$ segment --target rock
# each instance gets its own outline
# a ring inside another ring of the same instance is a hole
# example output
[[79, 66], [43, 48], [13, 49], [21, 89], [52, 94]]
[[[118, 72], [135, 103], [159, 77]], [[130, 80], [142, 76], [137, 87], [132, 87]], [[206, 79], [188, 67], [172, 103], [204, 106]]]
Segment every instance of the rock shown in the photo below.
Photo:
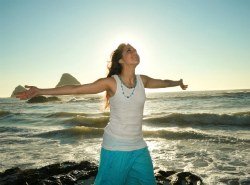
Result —
[[11, 98], [15, 98], [15, 94], [20, 93], [18, 92], [22, 92], [26, 90], [23, 86], [19, 85], [14, 89], [14, 90], [11, 95]]
[[55, 96], [50, 96], [52, 97], [47, 97], [47, 101], [61, 101], [61, 99]]
[[41, 96], [37, 96], [35, 97], [34, 97], [28, 100], [27, 103], [41, 103], [53, 101], [62, 101], [57, 97], [54, 96], [50, 97]]
[[68, 73], [64, 73], [61, 78], [59, 82], [56, 86], [57, 87], [68, 85], [80, 85], [80, 82], [78, 80]]
[[16, 167], [15, 168], [7, 169], [4, 173], [0, 173], [0, 184], [3, 185], [17, 185], [21, 183], [23, 182], [21, 181], [23, 181], [21, 176], [19, 174], [23, 171], [20, 168]]
[[40, 185], [73, 185], [77, 183], [77, 181], [88, 179], [91, 177], [95, 177], [97, 173], [98, 167], [93, 163], [86, 161], [82, 161], [81, 163], [69, 162], [58, 163], [50, 165], [37, 169], [29, 169], [23, 170], [16, 168], [9, 169], [2, 173], [0, 173], [0, 184], [3, 185]]
[[170, 183], [172, 185], [183, 185], [181, 184], [186, 185], [202, 185], [203, 183], [202, 179], [196, 175], [189, 172], [180, 172], [176, 173], [167, 177], [167, 180], [170, 180], [169, 184]]
[[174, 171], [164, 171], [160, 170], [157, 172], [155, 172], [155, 177], [158, 183], [158, 184], [162, 184], [162, 185], [167, 182], [169, 183], [171, 181], [166, 178], [169, 177], [171, 175], [177, 173]]

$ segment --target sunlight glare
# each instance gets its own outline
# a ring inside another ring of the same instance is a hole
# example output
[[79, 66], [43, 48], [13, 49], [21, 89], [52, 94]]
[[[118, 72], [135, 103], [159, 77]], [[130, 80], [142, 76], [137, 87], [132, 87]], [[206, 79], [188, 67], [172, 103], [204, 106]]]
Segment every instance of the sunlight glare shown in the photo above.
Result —
[[125, 32], [127, 33], [120, 33], [111, 35], [113, 36], [108, 37], [109, 39], [107, 40], [106, 38], [102, 45], [103, 51], [106, 57], [105, 58], [106, 61], [110, 61], [110, 56], [112, 52], [113, 51], [122, 43], [129, 44], [133, 46], [137, 51], [140, 57], [140, 63], [138, 67], [137, 67], [139, 72], [140, 70], [140, 73], [145, 72], [148, 70], [148, 64], [147, 59], [149, 58], [148, 56], [150, 49], [148, 48], [150, 48], [146, 38], [144, 38], [142, 34]]

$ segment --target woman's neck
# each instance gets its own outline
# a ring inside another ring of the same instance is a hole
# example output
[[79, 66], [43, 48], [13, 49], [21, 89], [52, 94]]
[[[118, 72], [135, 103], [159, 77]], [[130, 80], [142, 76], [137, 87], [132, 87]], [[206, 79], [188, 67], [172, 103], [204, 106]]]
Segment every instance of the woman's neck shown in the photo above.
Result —
[[135, 68], [132, 68], [128, 69], [123, 69], [120, 75], [124, 83], [125, 83], [130, 86], [133, 86], [135, 81], [135, 75], [136, 77], [135, 72]]

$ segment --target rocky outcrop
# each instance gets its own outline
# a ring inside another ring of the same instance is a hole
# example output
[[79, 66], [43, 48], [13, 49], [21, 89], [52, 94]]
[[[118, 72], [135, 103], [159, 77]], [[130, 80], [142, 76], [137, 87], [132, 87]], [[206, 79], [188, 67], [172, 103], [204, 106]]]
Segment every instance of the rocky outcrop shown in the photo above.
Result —
[[[68, 162], [58, 163], [50, 165], [37, 169], [30, 169], [22, 170], [18, 167], [9, 169], [2, 173], [0, 173], [0, 184], [3, 185], [81, 185], [79, 184], [94, 185], [94, 180], [97, 174], [98, 170], [98, 166], [94, 163], [92, 163], [87, 161], [83, 161], [79, 163], [72, 162]], [[198, 176], [189, 172], [185, 172], [165, 171], [159, 170], [155, 171], [155, 175], [158, 185], [203, 185], [202, 179]]]
[[63, 86], [66, 85], [80, 85], [80, 82], [78, 80], [68, 73], [64, 73], [61, 78], [59, 82], [56, 86], [57, 87]]
[[97, 174], [97, 166], [93, 163], [86, 161], [79, 163], [69, 162], [59, 163], [46, 166], [39, 169], [30, 169], [22, 170], [19, 168], [15, 168], [9, 169], [2, 173], [0, 173], [0, 184], [3, 185], [72, 185], [78, 182], [86, 181]]
[[157, 182], [158, 185], [202, 185], [203, 183], [202, 179], [198, 176], [189, 172], [183, 172], [169, 171], [165, 171], [159, 170], [159, 171], [155, 173], [155, 175]]
[[16, 93], [22, 92], [26, 90], [23, 86], [19, 85], [14, 89], [14, 90], [11, 95], [11, 98], [14, 98]]
[[54, 96], [50, 97], [41, 96], [37, 96], [35, 97], [34, 97], [28, 100], [27, 103], [42, 103], [54, 101], [61, 101], [61, 99], [58, 99], [60, 98]]

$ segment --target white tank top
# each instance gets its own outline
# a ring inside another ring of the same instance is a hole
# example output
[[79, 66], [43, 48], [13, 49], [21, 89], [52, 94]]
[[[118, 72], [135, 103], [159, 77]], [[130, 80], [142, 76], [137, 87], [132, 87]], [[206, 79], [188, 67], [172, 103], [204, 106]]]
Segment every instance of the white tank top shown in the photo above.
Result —
[[130, 98], [124, 97], [131, 95], [133, 89], [128, 88], [124, 85], [122, 83], [117, 75], [111, 75], [115, 78], [117, 86], [115, 94], [110, 99], [110, 117], [109, 122], [104, 129], [102, 147], [106, 149], [111, 150], [129, 151], [143, 148], [147, 146], [147, 145], [143, 138], [142, 129], [142, 124], [144, 105], [146, 98], [145, 89], [142, 81], [140, 75], [136, 75], [137, 83], [133, 94]]

